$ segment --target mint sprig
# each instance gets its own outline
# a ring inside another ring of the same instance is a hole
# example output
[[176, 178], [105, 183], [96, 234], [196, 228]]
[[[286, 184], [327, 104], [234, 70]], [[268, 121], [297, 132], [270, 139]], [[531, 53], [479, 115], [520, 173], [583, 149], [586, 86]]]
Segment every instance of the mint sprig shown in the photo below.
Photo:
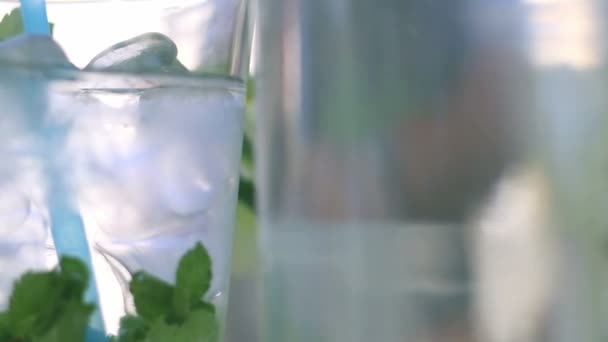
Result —
[[211, 261], [210, 257], [202, 244], [198, 243], [195, 247], [187, 252], [181, 259], [179, 263], [176, 275], [176, 289], [183, 291], [189, 298], [191, 305], [196, 304], [210, 288], [211, 278], [212, 278]]
[[129, 287], [134, 299], [137, 315], [129, 315], [122, 318], [118, 335], [110, 338], [111, 342], [163, 342], [167, 341], [184, 342], [216, 342], [219, 337], [219, 330], [214, 305], [203, 300], [203, 296], [209, 289], [212, 277], [211, 268], [211, 260], [204, 246], [199, 242], [182, 257], [177, 268], [175, 285], [170, 284], [144, 271], [137, 272], [133, 276]]
[[[209, 290], [211, 281], [211, 259], [200, 241], [181, 258], [177, 269], [175, 285], [171, 285], [144, 271], [137, 272], [133, 276], [129, 287], [134, 299], [137, 315], [127, 315], [121, 319], [118, 336], [109, 336], [111, 342], [217, 342], [219, 338], [219, 327], [215, 313], [214, 305], [203, 300], [204, 294]], [[0, 342], [51, 342], [84, 341], [90, 317], [96, 306], [84, 301], [84, 294], [88, 285], [89, 273], [85, 264], [76, 258], [62, 257], [59, 264], [54, 270], [47, 272], [27, 272], [16, 281], [10, 298], [8, 311], [0, 313]]]
[[84, 302], [84, 292], [88, 284], [88, 272], [85, 265], [77, 259], [69, 257], [62, 257], [57, 268], [49, 272], [29, 272], [24, 274], [15, 284], [10, 298], [8, 311], [0, 313], [0, 342], [50, 342], [72, 340], [84, 340], [89, 318], [95, 309], [94, 305]]

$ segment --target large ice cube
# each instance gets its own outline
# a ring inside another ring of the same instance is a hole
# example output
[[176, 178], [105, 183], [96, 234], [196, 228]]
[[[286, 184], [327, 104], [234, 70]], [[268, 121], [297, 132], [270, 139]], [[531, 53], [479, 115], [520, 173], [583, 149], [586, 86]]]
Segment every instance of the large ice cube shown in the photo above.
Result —
[[177, 59], [177, 47], [171, 39], [159, 33], [146, 33], [116, 44], [101, 52], [86, 66], [85, 70], [97, 70], [119, 72], [141, 73], [144, 72], [187, 72], [187, 70]]
[[[84, 106], [77, 110], [81, 115], [74, 120], [67, 147], [68, 161], [74, 174], [69, 177], [77, 184], [81, 203], [92, 213], [102, 230], [114, 239], [135, 240], [182, 230], [191, 230], [199, 227], [219, 192], [225, 192], [224, 185], [239, 167], [227, 164], [234, 158], [226, 158], [234, 153], [230, 147], [238, 144], [240, 128], [240, 104], [226, 91], [209, 91], [185, 88], [147, 90], [139, 101], [131, 102], [123, 101], [120, 109], [113, 109], [107, 102], [81, 99], [72, 101], [73, 108]], [[112, 97], [130, 98], [131, 94], [115, 93]]]
[[[78, 193], [78, 202], [97, 247], [118, 260], [129, 271], [145, 269], [166, 280], [173, 280], [179, 257], [198, 240], [204, 241], [217, 266], [214, 270], [218, 277], [212, 292], [220, 289], [221, 269], [229, 241], [224, 241], [226, 230], [231, 228], [232, 207], [228, 204], [233, 195], [238, 175], [238, 159], [232, 157], [240, 150], [243, 97], [215, 84], [205, 87], [181, 84], [177, 86], [145, 90], [137, 102], [124, 102], [120, 109], [113, 108], [105, 102], [72, 101], [73, 110], [82, 114], [74, 121], [68, 144], [69, 160], [73, 173], [70, 177]], [[115, 93], [114, 97], [129, 97], [131, 94]], [[88, 109], [75, 109], [81, 105]]]
[[32, 66], [54, 67], [67, 68], [75, 68], [73, 64], [69, 61], [61, 47], [50, 37], [42, 35], [21, 35], [14, 38], [0, 42], [0, 65], [5, 64]]

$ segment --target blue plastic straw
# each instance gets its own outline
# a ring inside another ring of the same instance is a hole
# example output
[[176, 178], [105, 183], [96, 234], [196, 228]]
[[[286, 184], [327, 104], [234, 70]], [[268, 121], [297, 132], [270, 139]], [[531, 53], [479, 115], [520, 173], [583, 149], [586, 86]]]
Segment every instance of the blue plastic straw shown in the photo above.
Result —
[[45, 2], [45, 0], [21, 0], [21, 10], [22, 16], [25, 32], [29, 34], [33, 34], [50, 35], [50, 29], [47, 17]]
[[[78, 212], [68, 200], [69, 191], [67, 186], [64, 182], [62, 172], [50, 159], [47, 164], [50, 186], [49, 207], [51, 223], [51, 233], [58, 256], [72, 256], [77, 257], [87, 264], [92, 273], [93, 272], [92, 261], [83, 220]], [[22, 17], [26, 34], [50, 35], [49, 23], [47, 18], [45, 0], [20, 0]], [[100, 313], [99, 300], [97, 289], [93, 275], [91, 273], [90, 284], [85, 295], [86, 300], [97, 305], [97, 309], [91, 319], [86, 338], [87, 342], [101, 342], [106, 340], [104, 324]], [[47, 140], [48, 156], [56, 155], [63, 144], [67, 132], [63, 129], [51, 129], [43, 127], [43, 135]], [[43, 91], [34, 86], [32, 96], [42, 98], [47, 95]]]

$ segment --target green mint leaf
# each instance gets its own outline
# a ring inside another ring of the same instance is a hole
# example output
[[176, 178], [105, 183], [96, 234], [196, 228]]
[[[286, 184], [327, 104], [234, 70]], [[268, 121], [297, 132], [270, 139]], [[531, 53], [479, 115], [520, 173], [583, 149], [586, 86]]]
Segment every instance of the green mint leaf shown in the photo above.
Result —
[[[10, 13], [4, 15], [0, 23], [0, 41], [8, 39], [23, 33], [24, 29], [21, 15], [19, 7], [15, 7]], [[49, 24], [51, 35], [53, 34], [54, 24], [49, 22]]]
[[138, 272], [134, 274], [130, 284], [130, 290], [133, 296], [137, 312], [144, 319], [149, 322], [153, 322], [157, 318], [170, 314], [172, 306], [173, 291], [173, 287], [165, 282], [145, 272]]
[[217, 342], [219, 338], [219, 329], [215, 314], [215, 306], [203, 301], [202, 297], [209, 289], [211, 278], [211, 261], [207, 252], [201, 243], [197, 243], [192, 249], [188, 250], [179, 262], [175, 287], [143, 271], [135, 273], [130, 283], [130, 289], [134, 299], [136, 309], [139, 316], [124, 316], [121, 322], [118, 336], [108, 336], [110, 342], [163, 342], [167, 341], [186, 342]]
[[12, 10], [9, 14], [5, 14], [0, 22], [0, 41], [2, 41], [17, 35], [21, 34], [23, 31], [23, 27], [22, 20], [19, 7]]
[[43, 272], [28, 272], [21, 277], [15, 284], [10, 298], [8, 324], [11, 335], [16, 337], [33, 336], [42, 336], [52, 326], [60, 310], [62, 298], [62, 291], [61, 282], [57, 273], [53, 272], [41, 273]]
[[90, 317], [96, 308], [90, 304], [86, 304], [81, 301], [75, 299], [68, 302], [63, 312], [56, 322], [46, 334], [40, 338], [34, 338], [32, 342], [55, 342], [78, 341], [84, 341]]
[[181, 259], [178, 266], [176, 278], [176, 287], [182, 289], [189, 294], [191, 302], [195, 303], [200, 300], [209, 289], [212, 275], [211, 266], [211, 259], [207, 251], [199, 241], [195, 246], [195, 247], [186, 252], [186, 253]]
[[29, 342], [52, 341], [73, 340], [75, 336], [80, 336], [80, 332], [84, 333], [88, 324], [89, 317], [95, 308], [91, 305], [83, 303], [83, 295], [88, 283], [88, 272], [85, 264], [77, 259], [66, 257], [62, 257], [58, 268], [49, 272], [29, 272], [24, 274], [15, 283], [9, 302], [9, 310], [1, 316], [4, 323], [0, 321], [0, 337], [4, 336], [0, 341], [25, 341]]
[[9, 330], [9, 328], [8, 313], [4, 312], [0, 312], [0, 341], [4, 341], [9, 340], [10, 335]]
[[74, 298], [82, 298], [89, 282], [89, 273], [86, 264], [76, 258], [70, 257], [62, 257], [59, 266], [60, 268], [62, 281], [66, 287], [64, 290], [69, 297]]
[[165, 320], [161, 318], [157, 318], [155, 322], [152, 325], [148, 335], [148, 342], [155, 342], [176, 341], [180, 329], [180, 325], [172, 325], [168, 324]]
[[115, 342], [141, 342], [146, 341], [146, 337], [149, 329], [148, 324], [139, 316], [128, 315], [120, 319], [120, 324], [119, 333], [117, 337], [113, 337]]
[[191, 313], [186, 321], [180, 325], [169, 324], [165, 321], [161, 319], [157, 319], [151, 327], [148, 337], [148, 342], [164, 342], [168, 341], [191, 342], [218, 342], [219, 333], [218, 325], [214, 314], [206, 310], [196, 310]]
[[212, 342], [218, 341], [219, 337], [219, 327], [214, 311], [209, 311], [207, 306], [203, 308], [192, 312], [190, 316], [188, 321], [185, 325], [185, 328], [197, 331], [198, 333], [198, 337], [197, 341]]
[[181, 288], [175, 288], [173, 295], [172, 306], [172, 314], [168, 318], [168, 322], [182, 323], [188, 316], [190, 312], [191, 302], [190, 296], [189, 292]]
[[213, 314], [216, 312], [215, 307], [213, 304], [203, 301], [199, 301], [192, 306], [191, 310], [194, 311], [204, 310], [209, 312]]

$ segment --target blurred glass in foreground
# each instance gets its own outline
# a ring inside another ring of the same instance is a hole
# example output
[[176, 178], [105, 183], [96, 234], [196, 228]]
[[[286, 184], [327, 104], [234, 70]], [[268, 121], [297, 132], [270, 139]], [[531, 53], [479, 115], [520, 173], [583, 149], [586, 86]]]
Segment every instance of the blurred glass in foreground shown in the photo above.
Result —
[[259, 50], [257, 70], [257, 176], [259, 182], [260, 238], [263, 275], [263, 316], [261, 341], [273, 342], [412, 341], [437, 342], [479, 341], [487, 342], [602, 341], [608, 298], [602, 291], [607, 278], [604, 264], [608, 218], [603, 218], [603, 157], [605, 126], [602, 116], [608, 108], [601, 94], [607, 91], [603, 51], [605, 3], [601, 1], [395, 0], [360, 1], [259, 0]]

